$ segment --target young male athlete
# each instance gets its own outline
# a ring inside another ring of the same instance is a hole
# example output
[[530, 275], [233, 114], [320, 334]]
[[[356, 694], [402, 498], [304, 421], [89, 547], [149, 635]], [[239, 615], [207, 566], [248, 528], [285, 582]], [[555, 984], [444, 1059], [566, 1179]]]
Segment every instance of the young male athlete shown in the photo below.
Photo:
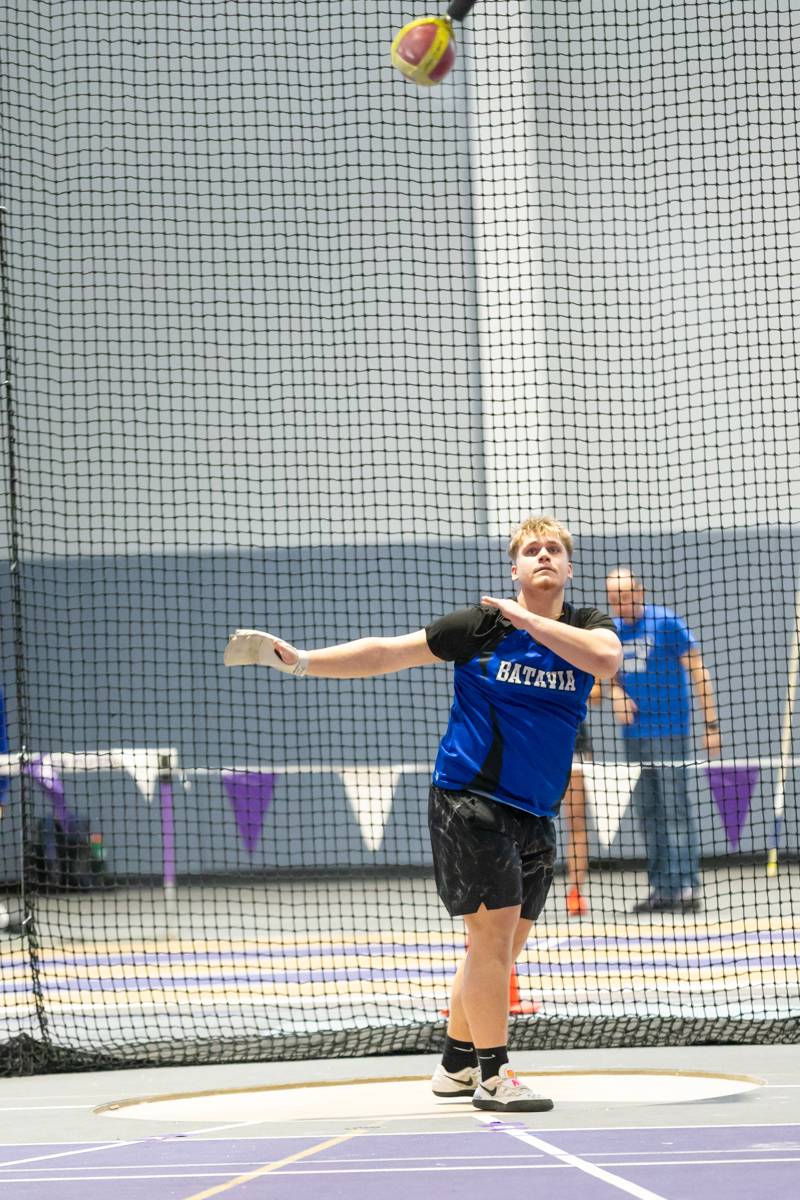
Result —
[[527, 517], [513, 534], [509, 547], [512, 578], [518, 588], [517, 600], [482, 596], [481, 604], [457, 611], [416, 632], [395, 637], [371, 637], [312, 651], [298, 650], [276, 636], [252, 630], [236, 630], [227, 643], [225, 665], [265, 664], [293, 674], [332, 678], [368, 677], [445, 661], [454, 663], [454, 696], [448, 727], [441, 741], [429, 796], [429, 823], [437, 888], [449, 914], [464, 916], [469, 946], [453, 980], [444, 1053], [431, 1081], [436, 1095], [472, 1095], [475, 1107], [493, 1111], [546, 1111], [553, 1103], [520, 1084], [507, 1064], [508, 989], [511, 970], [544, 904], [552, 879], [555, 845], [553, 821], [569, 779], [574, 743], [594, 678], [611, 679], [621, 666], [621, 646], [611, 620], [593, 608], [575, 608], [564, 600], [565, 587], [572, 576], [572, 539], [567, 529], [552, 517]]

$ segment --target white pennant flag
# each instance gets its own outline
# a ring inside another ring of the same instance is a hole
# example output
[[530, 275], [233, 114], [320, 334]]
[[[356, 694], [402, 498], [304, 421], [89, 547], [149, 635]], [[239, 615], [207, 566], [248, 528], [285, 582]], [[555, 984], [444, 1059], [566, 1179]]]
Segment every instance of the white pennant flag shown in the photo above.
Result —
[[[132, 777], [141, 795], [150, 803], [154, 797], [162, 768], [168, 773], [177, 770], [177, 751], [173, 748], [113, 748], [91, 751], [58, 751], [42, 755], [34, 755], [28, 760], [29, 768], [35, 765], [37, 777], [44, 787], [52, 787], [62, 774], [75, 774], [124, 770]], [[22, 768], [19, 754], [0, 755], [0, 777], [18, 776]]]
[[370, 766], [344, 768], [339, 770], [349, 803], [359, 824], [364, 841], [370, 850], [377, 851], [381, 847], [386, 823], [391, 809], [394, 793], [402, 768], [398, 767], [379, 767]]
[[163, 752], [159, 750], [155, 750], [132, 748], [134, 749], [122, 749], [120, 753], [121, 765], [132, 777], [141, 794], [147, 801], [151, 801], [154, 795], [160, 772], [160, 758]]
[[621, 762], [583, 763], [582, 769], [586, 787], [587, 802], [591, 805], [598, 837], [602, 845], [608, 848], [617, 836], [623, 818], [628, 808], [641, 772], [641, 764]]
[[60, 771], [79, 773], [122, 769], [131, 776], [144, 799], [149, 802], [153, 799], [160, 773], [161, 758], [168, 758], [170, 766], [174, 769], [176, 758], [174, 748], [112, 748], [93, 751], [69, 752], [55, 752], [44, 759]]

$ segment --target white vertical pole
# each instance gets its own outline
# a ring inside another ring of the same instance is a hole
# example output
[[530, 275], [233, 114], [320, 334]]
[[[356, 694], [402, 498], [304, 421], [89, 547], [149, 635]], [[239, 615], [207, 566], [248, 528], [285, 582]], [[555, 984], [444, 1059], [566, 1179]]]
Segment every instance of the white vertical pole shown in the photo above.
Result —
[[158, 751], [158, 787], [162, 840], [162, 865], [165, 925], [168, 933], [174, 936], [178, 933], [177, 907], [174, 792], [176, 757], [173, 751]]
[[768, 851], [767, 866], [767, 875], [774, 876], [778, 875], [778, 852], [782, 829], [785, 801], [786, 776], [790, 765], [793, 737], [793, 725], [798, 689], [798, 676], [800, 676], [800, 588], [795, 597], [794, 620], [788, 666], [788, 683], [781, 735], [780, 756], [774, 796], [774, 820], [771, 843]]
[[468, 89], [472, 189], [485, 476], [487, 501], [487, 533], [504, 535], [525, 512], [549, 511], [553, 495], [547, 399], [535, 356], [544, 320], [535, 145], [535, 96], [533, 72], [533, 38], [529, 1], [509, 5], [508, 24], [500, 22], [494, 4], [477, 5], [464, 26], [464, 38], [472, 47]]

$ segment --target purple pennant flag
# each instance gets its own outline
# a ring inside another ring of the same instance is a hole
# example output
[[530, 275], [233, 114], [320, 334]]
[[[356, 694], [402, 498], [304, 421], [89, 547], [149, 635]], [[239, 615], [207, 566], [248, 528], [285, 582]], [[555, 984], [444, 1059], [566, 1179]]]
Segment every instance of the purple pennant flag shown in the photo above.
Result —
[[756, 764], [746, 766], [707, 766], [706, 771], [709, 784], [725, 828], [729, 844], [735, 851], [738, 847], [741, 833], [748, 814], [751, 797], [759, 775], [759, 768]]
[[62, 780], [55, 772], [50, 764], [45, 762], [41, 757], [38, 757], [23, 765], [22, 770], [34, 780], [51, 798], [53, 813], [54, 818], [67, 830], [71, 825], [72, 817], [66, 803], [64, 786]]
[[224, 772], [221, 777], [230, 801], [241, 837], [247, 851], [252, 854], [261, 836], [264, 815], [269, 805], [277, 775], [258, 772]]

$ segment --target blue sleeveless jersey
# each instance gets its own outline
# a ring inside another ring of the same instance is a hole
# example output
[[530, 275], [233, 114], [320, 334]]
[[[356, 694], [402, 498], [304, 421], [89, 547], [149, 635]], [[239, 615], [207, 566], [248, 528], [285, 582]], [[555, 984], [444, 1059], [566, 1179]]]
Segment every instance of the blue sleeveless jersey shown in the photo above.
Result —
[[[586, 714], [586, 701], [594, 681], [593, 676], [579, 669], [516, 628], [496, 610], [475, 606], [448, 615], [426, 627], [426, 638], [433, 654], [454, 665], [454, 696], [448, 727], [441, 741], [433, 775], [434, 785], [447, 790], [468, 790], [541, 816], [555, 816], [569, 779], [577, 729]], [[593, 608], [576, 608], [566, 603], [560, 621], [584, 629], [604, 628], [615, 632], [613, 620]]]

